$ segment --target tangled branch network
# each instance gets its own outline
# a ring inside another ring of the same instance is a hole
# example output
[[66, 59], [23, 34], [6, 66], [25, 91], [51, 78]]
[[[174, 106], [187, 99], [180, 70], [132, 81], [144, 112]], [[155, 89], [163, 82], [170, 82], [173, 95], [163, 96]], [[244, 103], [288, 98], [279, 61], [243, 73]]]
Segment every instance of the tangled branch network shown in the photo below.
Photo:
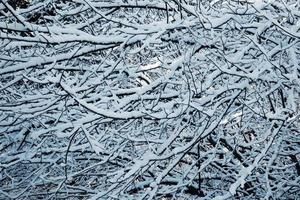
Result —
[[300, 199], [300, 3], [296, 0], [267, 1], [225, 0], [206, 1], [186, 0], [72, 0], [0, 0], [0, 199], [175, 199]]

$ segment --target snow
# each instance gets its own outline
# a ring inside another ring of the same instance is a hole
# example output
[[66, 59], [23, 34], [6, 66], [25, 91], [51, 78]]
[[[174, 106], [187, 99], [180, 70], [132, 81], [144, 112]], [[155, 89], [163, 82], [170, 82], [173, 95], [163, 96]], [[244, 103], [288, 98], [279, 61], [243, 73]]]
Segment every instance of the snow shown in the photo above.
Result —
[[[14, 10], [4, 1], [0, 3], [0, 193], [0, 199], [17, 198], [45, 199], [54, 198], [119, 199], [163, 199], [170, 195], [174, 199], [246, 199], [251, 194], [253, 199], [273, 198], [296, 199], [298, 194], [294, 186], [299, 182], [297, 164], [298, 160], [300, 83], [299, 78], [299, 6], [296, 0], [286, 1], [192, 1], [132, 0], [123, 1], [85, 0], [66, 1], [34, 0], [28, 6]], [[249, 185], [253, 186], [252, 191], [246, 190]]]

